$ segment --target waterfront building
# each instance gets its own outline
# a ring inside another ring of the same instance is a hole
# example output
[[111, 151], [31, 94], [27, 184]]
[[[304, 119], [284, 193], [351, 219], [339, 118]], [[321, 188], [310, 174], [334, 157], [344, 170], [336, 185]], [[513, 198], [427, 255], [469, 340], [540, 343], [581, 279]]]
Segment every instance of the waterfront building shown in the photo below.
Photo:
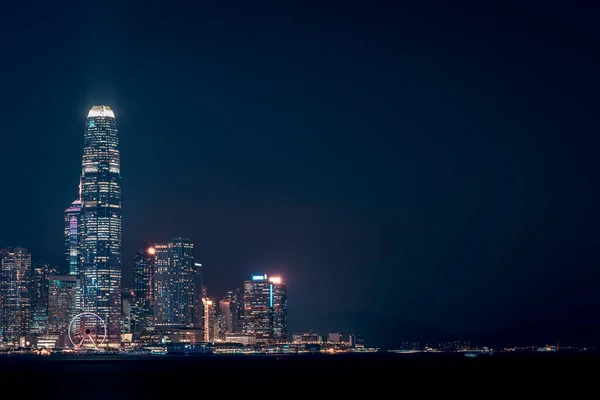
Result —
[[[55, 337], [57, 340], [56, 347], [72, 346], [68, 338], [70, 324], [74, 317], [80, 312], [81, 298], [81, 282], [76, 276], [70, 275], [55, 275], [48, 277], [48, 329], [47, 334], [51, 337]], [[73, 329], [78, 329], [78, 326], [74, 326]]]
[[14, 247], [0, 250], [0, 296], [1, 300], [0, 321], [0, 335], [3, 341], [12, 344], [19, 344], [25, 336], [29, 335], [30, 331], [31, 291], [30, 285], [31, 269], [31, 255], [26, 248], [20, 247]]

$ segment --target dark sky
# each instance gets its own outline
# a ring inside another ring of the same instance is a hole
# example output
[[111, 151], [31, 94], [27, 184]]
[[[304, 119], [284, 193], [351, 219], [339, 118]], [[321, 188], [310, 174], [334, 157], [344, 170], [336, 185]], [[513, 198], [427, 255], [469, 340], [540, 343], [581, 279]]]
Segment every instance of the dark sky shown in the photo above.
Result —
[[2, 189], [0, 199], [0, 239], [30, 248], [34, 259], [63, 263], [63, 211], [77, 195], [85, 116], [93, 104], [108, 104], [115, 110], [121, 140], [123, 207], [123, 283], [131, 285], [133, 253], [142, 242], [186, 235], [195, 242], [197, 261], [205, 264], [209, 294], [219, 297], [226, 288], [239, 287], [251, 272], [282, 274], [288, 282], [290, 332], [321, 326], [342, 331], [347, 328], [317, 321], [348, 320], [367, 313], [372, 319], [415, 320], [449, 332], [475, 332], [504, 328], [534, 320], [545, 322], [576, 315], [583, 322], [598, 322], [599, 237], [599, 56], [599, 9], [577, 7], [577, 3], [527, 2], [482, 5], [491, 2], [421, 1], [406, 7], [399, 2], [219, 1], [178, 2], [78, 1], [47, 2], [5, 1], [0, 14], [0, 116]]

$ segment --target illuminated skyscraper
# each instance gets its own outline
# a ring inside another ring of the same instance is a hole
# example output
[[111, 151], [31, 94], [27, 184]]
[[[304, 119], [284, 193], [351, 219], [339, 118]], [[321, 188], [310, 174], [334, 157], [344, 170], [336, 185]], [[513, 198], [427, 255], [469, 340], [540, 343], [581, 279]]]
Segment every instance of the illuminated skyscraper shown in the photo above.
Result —
[[284, 342], [288, 340], [287, 317], [287, 289], [284, 281], [279, 277], [269, 277], [271, 296], [271, 306], [273, 314], [273, 339], [276, 341]]
[[0, 250], [0, 296], [2, 299], [2, 305], [0, 325], [1, 334], [4, 341], [14, 343], [19, 343], [20, 338], [29, 334], [30, 320], [30, 299], [31, 255], [25, 248], [17, 247]]
[[175, 238], [167, 243], [156, 243], [155, 247], [154, 274], [154, 322], [156, 327], [189, 327], [200, 328], [202, 323], [197, 319], [201, 298], [199, 294], [199, 272], [194, 262], [194, 246], [188, 239], [180, 238]]
[[[80, 247], [81, 237], [81, 212], [82, 206], [81, 197], [77, 200], [73, 201], [69, 208], [65, 209], [65, 224], [64, 228], [65, 246], [65, 254], [67, 266], [66, 274], [71, 275], [79, 275], [79, 273], [81, 262]], [[81, 186], [80, 188], [80, 196], [81, 194]]]
[[84, 310], [96, 313], [104, 320], [107, 326], [107, 339], [105, 343], [112, 347], [120, 347], [121, 303], [121, 191], [119, 142], [114, 112], [110, 107], [100, 105], [91, 107], [86, 122], [82, 163], [81, 186], [81, 236], [80, 249], [82, 260], [80, 272]]
[[47, 263], [33, 262], [30, 287], [31, 293], [31, 311], [30, 334], [38, 336], [47, 333], [48, 323], [48, 294], [49, 276], [58, 274], [58, 267]]
[[259, 275], [254, 274], [251, 279], [244, 282], [244, 316], [243, 321], [244, 333], [251, 334], [256, 336], [257, 343], [270, 343], [287, 341], [287, 293], [285, 284], [281, 277], [269, 277], [265, 274]]
[[70, 346], [68, 339], [68, 332], [69, 326], [73, 318], [79, 313], [81, 301], [81, 291], [80, 280], [73, 275], [59, 276], [48, 276], [48, 334], [57, 336], [59, 346]]
[[219, 327], [217, 318], [216, 313], [216, 305], [214, 301], [208, 298], [202, 298], [204, 314], [203, 321], [203, 341], [208, 342], [212, 342], [216, 341], [220, 339], [219, 334]]
[[244, 282], [244, 333], [250, 334], [256, 336], [257, 343], [268, 343], [272, 341], [273, 337], [273, 317], [271, 303], [271, 284], [267, 278], [266, 274], [262, 275], [253, 275], [251, 279]]
[[146, 243], [134, 254], [134, 292], [138, 308], [142, 311], [149, 312], [153, 305], [154, 268], [154, 263], [155, 249], [153, 244]]
[[222, 321], [222, 329], [224, 333], [241, 333], [242, 331], [243, 308], [242, 303], [242, 296], [239, 289], [228, 291], [225, 297], [220, 302], [220, 314]]
[[152, 320], [153, 315], [154, 297], [154, 257], [156, 252], [153, 244], [145, 243], [140, 248], [134, 255], [134, 285], [133, 289], [135, 297], [135, 301], [130, 305], [131, 315], [131, 326], [132, 332], [140, 332], [145, 330], [149, 325]]

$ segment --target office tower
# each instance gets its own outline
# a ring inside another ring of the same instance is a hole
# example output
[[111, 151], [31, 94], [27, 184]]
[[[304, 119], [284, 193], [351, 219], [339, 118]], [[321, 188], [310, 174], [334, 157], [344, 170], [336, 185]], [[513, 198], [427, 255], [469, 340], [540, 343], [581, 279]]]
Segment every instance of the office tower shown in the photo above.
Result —
[[34, 262], [32, 266], [31, 279], [31, 309], [30, 334], [37, 336], [42, 335], [47, 333], [48, 315], [48, 280], [49, 276], [58, 274], [58, 268], [51, 264], [38, 262]]
[[134, 289], [135, 301], [130, 305], [131, 313], [131, 333], [139, 333], [146, 330], [151, 325], [153, 317], [154, 289], [154, 261], [155, 249], [153, 243], [144, 243], [134, 255]]
[[198, 284], [199, 278], [198, 269], [194, 263], [194, 246], [187, 238], [174, 238], [169, 243], [155, 243], [154, 276], [154, 327], [201, 327], [201, 322], [197, 317], [197, 309], [200, 305], [199, 288]]
[[203, 321], [203, 337], [205, 342], [212, 342], [216, 341], [220, 339], [219, 334], [219, 325], [216, 313], [216, 305], [214, 301], [208, 298], [202, 298], [204, 314]]
[[[80, 248], [81, 236], [81, 213], [82, 205], [81, 198], [72, 202], [71, 206], [65, 210], [65, 224], [64, 228], [65, 244], [65, 253], [67, 269], [64, 274], [74, 275], [77, 276], [79, 273], [81, 262]], [[80, 186], [80, 196], [81, 194], [81, 184]]]
[[58, 336], [58, 346], [72, 346], [68, 339], [68, 331], [72, 320], [80, 312], [81, 296], [81, 285], [80, 281], [76, 276], [70, 275], [64, 275], [62, 276], [54, 275], [48, 277], [48, 335]]
[[241, 294], [240, 289], [237, 289], [228, 291], [220, 303], [220, 314], [222, 321], [224, 333], [241, 333], [243, 329], [242, 325], [243, 315], [242, 295]]
[[232, 305], [230, 300], [226, 298], [219, 300], [218, 316], [217, 314], [219, 326], [219, 337], [224, 339], [226, 333], [232, 333], [232, 315], [231, 311]]
[[2, 299], [2, 319], [0, 322], [0, 327], [3, 341], [11, 343], [18, 344], [21, 338], [29, 334], [30, 320], [31, 292], [30, 287], [31, 265], [31, 255], [25, 248], [19, 247], [14, 247], [0, 251], [0, 255], [2, 256], [0, 269], [1, 273], [0, 286], [0, 296]]
[[266, 274], [260, 275], [253, 275], [251, 279], [244, 282], [244, 333], [255, 335], [257, 343], [270, 343], [273, 339], [273, 315], [271, 306], [272, 302], [271, 290], [272, 286], [268, 279]]
[[269, 277], [270, 289], [270, 303], [273, 315], [273, 340], [280, 342], [285, 342], [288, 340], [287, 317], [287, 291], [286, 286], [281, 277]]
[[204, 284], [203, 275], [204, 270], [202, 264], [194, 262], [195, 269], [196, 275], [196, 282], [195, 286], [196, 290], [195, 295], [195, 304], [197, 304], [196, 311], [196, 324], [198, 328], [203, 328], [203, 320], [204, 316], [203, 305], [203, 300], [201, 299], [208, 297], [206, 288]]
[[153, 244], [146, 243], [134, 254], [134, 292], [138, 309], [142, 312], [148, 312], [152, 309], [153, 303], [154, 268], [154, 261], [155, 249]]
[[80, 249], [82, 260], [80, 275], [83, 293], [83, 307], [85, 311], [96, 313], [103, 319], [107, 327], [107, 339], [104, 343], [111, 347], [120, 347], [121, 313], [121, 201], [120, 156], [118, 146], [118, 136], [114, 112], [107, 106], [99, 105], [91, 108], [86, 119], [81, 179], [81, 240]]

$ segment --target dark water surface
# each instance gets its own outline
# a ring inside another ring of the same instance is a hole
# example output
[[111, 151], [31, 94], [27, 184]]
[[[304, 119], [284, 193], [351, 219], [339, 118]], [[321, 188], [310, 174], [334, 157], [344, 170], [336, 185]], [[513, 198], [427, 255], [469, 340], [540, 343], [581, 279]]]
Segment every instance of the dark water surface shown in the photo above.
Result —
[[511, 354], [497, 353], [493, 355], [467, 358], [460, 354], [384, 354], [257, 356], [47, 356], [0, 356], [0, 384], [3, 398], [12, 397], [22, 399], [187, 399], [209, 398], [216, 400], [261, 398], [267, 400], [310, 398], [315, 400], [344, 398], [415, 397], [424, 398], [459, 395], [464, 398], [495, 398], [499, 396], [515, 398], [550, 396], [566, 396], [573, 399], [584, 398], [583, 393], [600, 383], [600, 355], [581, 353], [571, 354], [545, 353]]

